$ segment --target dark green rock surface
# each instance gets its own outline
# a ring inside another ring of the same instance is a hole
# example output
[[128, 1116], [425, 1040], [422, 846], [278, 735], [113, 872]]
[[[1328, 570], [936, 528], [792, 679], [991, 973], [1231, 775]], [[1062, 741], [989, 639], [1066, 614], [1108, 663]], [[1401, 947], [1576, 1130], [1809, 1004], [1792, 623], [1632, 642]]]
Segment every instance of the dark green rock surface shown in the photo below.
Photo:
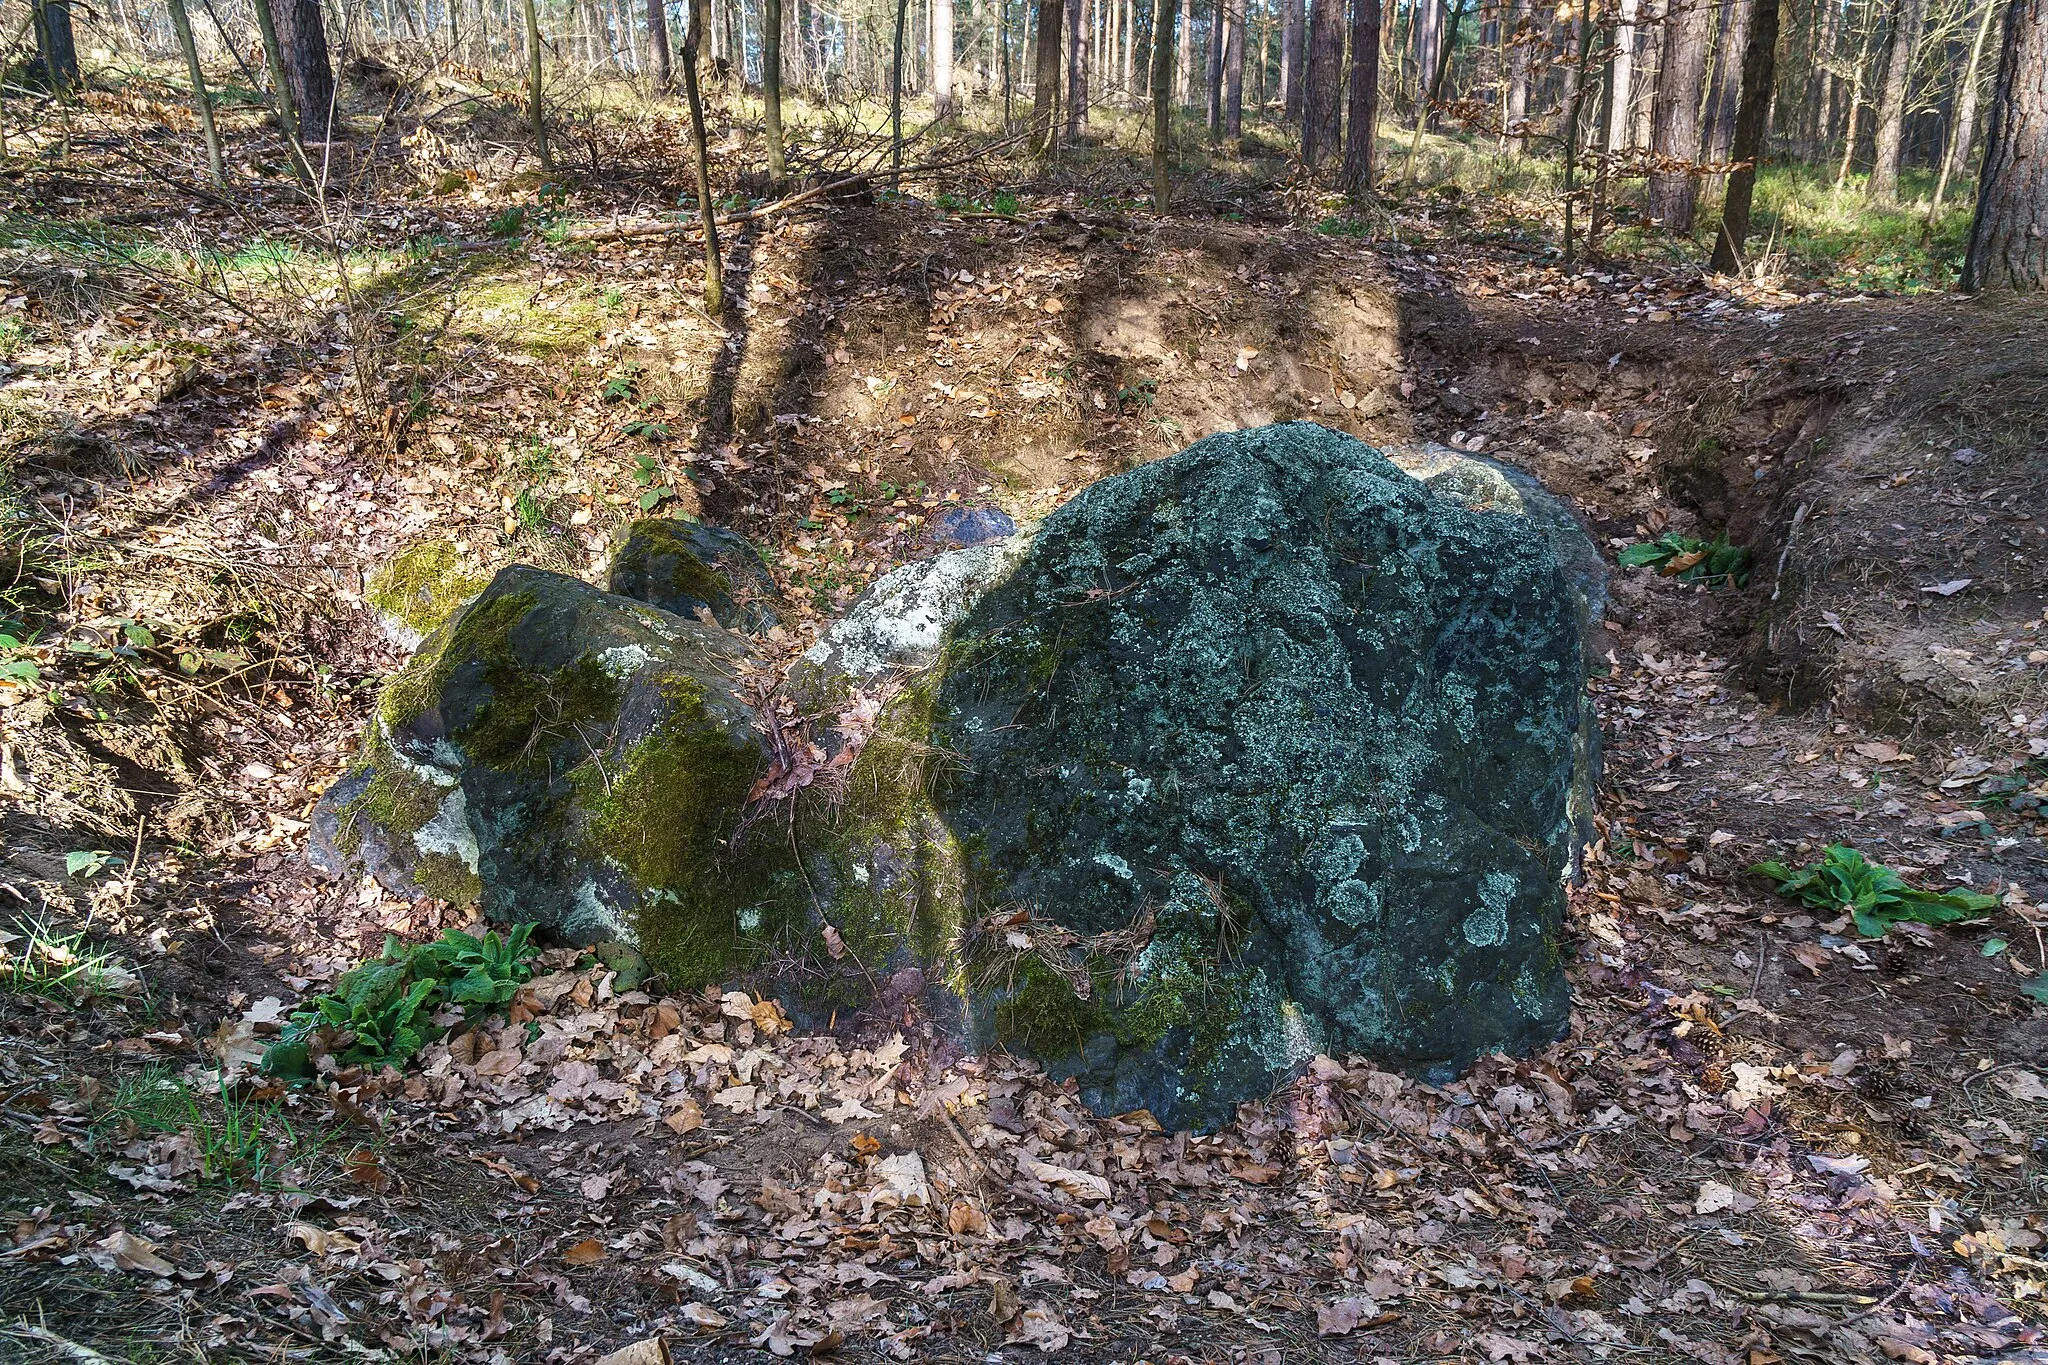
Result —
[[1047, 520], [1009, 576], [988, 590], [953, 628], [933, 731], [958, 756], [935, 804], [969, 857], [972, 912], [1029, 911], [1035, 921], [968, 944], [969, 999], [983, 1037], [1040, 1055], [1102, 1111], [1146, 1107], [1167, 1124], [1216, 1122], [1319, 1051], [1360, 1051], [1411, 1069], [1443, 1074], [1485, 1052], [1531, 1048], [1561, 1034], [1569, 1007], [1557, 938], [1572, 847], [1571, 791], [1586, 750], [1579, 610], [1544, 534], [1523, 517], [1477, 511], [1432, 493], [1353, 438], [1304, 423], [1212, 437], [1175, 456], [1091, 487]]
[[743, 537], [722, 528], [664, 518], [651, 518], [633, 522], [609, 569], [608, 586], [612, 593], [632, 597], [689, 620], [700, 620], [700, 611], [707, 611], [716, 624], [746, 633], [762, 633], [777, 623], [778, 590], [759, 555]]
[[539, 922], [573, 942], [686, 940], [688, 961], [730, 967], [740, 938], [736, 900], [748, 879], [731, 843], [746, 793], [765, 763], [748, 707], [732, 693], [731, 678], [748, 652], [743, 638], [546, 571], [516, 565], [501, 571], [480, 595], [440, 627], [385, 688], [371, 732], [352, 770], [324, 796], [314, 816], [313, 861], [333, 871], [362, 866], [396, 893], [478, 906], [494, 920]]

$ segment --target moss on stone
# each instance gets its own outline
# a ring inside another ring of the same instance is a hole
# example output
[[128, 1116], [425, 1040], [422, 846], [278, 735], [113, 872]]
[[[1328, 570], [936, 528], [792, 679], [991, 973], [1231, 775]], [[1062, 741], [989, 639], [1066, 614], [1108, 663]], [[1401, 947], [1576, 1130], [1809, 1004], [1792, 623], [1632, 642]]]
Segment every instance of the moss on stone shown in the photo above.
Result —
[[414, 883], [430, 896], [457, 906], [475, 906], [480, 900], [484, 889], [480, 876], [455, 854], [437, 852], [421, 854], [414, 866], [412, 876]]
[[473, 761], [500, 768], [549, 763], [558, 744], [574, 743], [586, 754], [604, 750], [621, 700], [620, 688], [595, 657], [586, 654], [550, 674], [540, 674], [511, 663], [488, 665], [483, 679], [491, 687], [491, 698], [456, 736]]
[[419, 542], [407, 548], [372, 578], [366, 596], [372, 605], [424, 635], [440, 625], [453, 612], [489, 584], [487, 577], [462, 572], [459, 553], [451, 542], [437, 539]]
[[455, 665], [468, 658], [484, 659], [486, 666], [517, 670], [509, 639], [511, 630], [537, 606], [536, 594], [520, 591], [480, 602], [447, 621], [428, 638], [410, 661], [387, 683], [379, 700], [379, 714], [387, 728], [396, 728], [418, 717], [438, 700]]
[[627, 753], [623, 766], [606, 781], [591, 765], [573, 776], [588, 821], [586, 839], [593, 854], [611, 861], [645, 890], [635, 925], [641, 950], [673, 987], [687, 989], [724, 979], [791, 928], [782, 885], [790, 866], [787, 852], [761, 832], [737, 848], [735, 820], [761, 767], [761, 752], [751, 744], [736, 744], [712, 722], [697, 684], [678, 677], [667, 684], [671, 716]]
[[1090, 1036], [1112, 1025], [1111, 1015], [1098, 1003], [1102, 981], [1095, 981], [1090, 1000], [1082, 1000], [1071, 980], [1034, 954], [1027, 954], [1008, 964], [1002, 976], [984, 984], [995, 1003], [991, 1015], [993, 1042], [1039, 1056], [1056, 1056], [1077, 1051]]

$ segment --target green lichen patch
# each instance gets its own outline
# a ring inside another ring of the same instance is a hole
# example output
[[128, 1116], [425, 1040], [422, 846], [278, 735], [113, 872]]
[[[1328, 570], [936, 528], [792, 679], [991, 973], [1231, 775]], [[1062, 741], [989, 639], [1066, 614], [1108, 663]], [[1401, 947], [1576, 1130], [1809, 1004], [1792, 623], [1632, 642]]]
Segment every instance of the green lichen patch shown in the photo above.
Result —
[[484, 589], [489, 578], [464, 571], [457, 548], [447, 540], [426, 540], [408, 547], [372, 578], [366, 597], [370, 604], [423, 635], [433, 630], [460, 606]]

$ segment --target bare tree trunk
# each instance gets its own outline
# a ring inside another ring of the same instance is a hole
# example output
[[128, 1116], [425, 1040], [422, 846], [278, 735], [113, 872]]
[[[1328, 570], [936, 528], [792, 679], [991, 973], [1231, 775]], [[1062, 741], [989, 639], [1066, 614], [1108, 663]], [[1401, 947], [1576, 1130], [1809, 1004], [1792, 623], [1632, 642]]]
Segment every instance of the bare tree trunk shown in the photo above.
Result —
[[[710, 179], [700, 75], [700, 57], [706, 45], [711, 10], [707, 0], [695, 0], [691, 8], [691, 19], [682, 49], [685, 90], [690, 119], [696, 195], [703, 234], [704, 260], [704, 308], [714, 317], [723, 311], [724, 299], [722, 264]], [[534, 0], [525, 0], [530, 16]]]
[[782, 182], [787, 174], [782, 118], [784, 57], [783, 44], [784, 13], [782, 0], [762, 0], [761, 60], [767, 171], [772, 182]]
[[890, 72], [891, 174], [891, 187], [900, 187], [900, 175], [902, 160], [902, 98], [905, 31], [907, 20], [908, 0], [896, 0], [892, 56]]
[[1312, 170], [1325, 157], [1341, 154], [1340, 131], [1342, 86], [1343, 0], [1310, 0], [1303, 140], [1303, 160]]
[[1136, 75], [1135, 56], [1138, 44], [1136, 23], [1137, 17], [1136, 0], [1122, 0], [1124, 39], [1122, 54], [1122, 77], [1126, 107], [1134, 109], [1139, 105], [1138, 91], [1135, 82]]
[[1883, 204], [1895, 201], [1903, 147], [1903, 134], [1910, 80], [1926, 11], [1926, 0], [1900, 0], [1896, 10], [1884, 81], [1879, 95], [1875, 158], [1869, 182], [1870, 197]]
[[1011, 0], [996, 0], [998, 7], [998, 38], [1000, 57], [1004, 130], [1008, 130], [1014, 118], [1013, 104], [1014, 92], [1011, 59], [1011, 37], [1009, 20]]
[[[1664, 53], [1659, 75], [1653, 122], [1652, 151], [1669, 163], [1696, 163], [1700, 151], [1699, 114], [1710, 18], [1709, 0], [1672, 0], [1665, 19]], [[1648, 210], [1670, 231], [1681, 234], [1691, 233], [1695, 213], [1697, 185], [1693, 171], [1674, 169], [1651, 175], [1648, 185]]]
[[1414, 0], [1414, 15], [1418, 90], [1421, 94], [1416, 103], [1417, 122], [1433, 126], [1435, 121], [1428, 108], [1426, 92], [1437, 66], [1442, 40], [1444, 0]]
[[1740, 100], [1734, 123], [1731, 147], [1732, 160], [1747, 164], [1729, 174], [1721, 226], [1711, 264], [1718, 273], [1732, 275], [1743, 269], [1757, 163], [1765, 148], [1768, 112], [1775, 85], [1776, 51], [1782, 19], [1780, 0], [1757, 0], [1746, 39], [1740, 79]]
[[528, 118], [542, 167], [551, 169], [552, 165], [547, 139], [542, 88], [542, 56], [536, 0], [522, 0], [527, 56]]
[[[1715, 56], [1715, 70], [1706, 107], [1703, 139], [1703, 160], [1720, 165], [1729, 160], [1733, 143], [1739, 88], [1746, 67], [1749, 30], [1752, 24], [1756, 0], [1731, 0], [1724, 32]], [[1703, 178], [1702, 194], [1709, 199], [1726, 188], [1726, 176], [1710, 173]]]
[[673, 85], [672, 61], [666, 12], [666, 0], [647, 0], [647, 22], [649, 65], [654, 90], [659, 95], [665, 95], [672, 91]]
[[1211, 0], [1210, 21], [1205, 44], [1206, 57], [1205, 70], [1205, 120], [1209, 137], [1213, 141], [1221, 136], [1221, 102], [1222, 56], [1224, 23], [1223, 16], [1226, 0]]
[[1871, 28], [1866, 27], [1851, 74], [1842, 151], [1835, 181], [1836, 190], [1842, 189], [1850, 170], [1858, 141], [1865, 78], [1873, 36]]
[[1038, 13], [1034, 78], [1035, 82], [1030, 149], [1032, 156], [1043, 159], [1051, 154], [1055, 140], [1055, 121], [1062, 77], [1061, 45], [1064, 22], [1064, 0], [1038, 0]]
[[1981, 14], [1957, 96], [1955, 123], [1950, 146], [1945, 156], [1931, 206], [1931, 215], [1940, 214], [1950, 179], [1966, 175], [1973, 136], [1979, 95], [1978, 88], [1982, 58], [1994, 14], [1997, 9], [1997, 0], [1981, 0]]
[[1178, 0], [1154, 0], [1150, 78], [1153, 141], [1152, 160], [1154, 203], [1155, 212], [1164, 213], [1170, 205], [1170, 178], [1172, 91], [1175, 61]]
[[1629, 150], [1632, 127], [1631, 113], [1635, 51], [1637, 38], [1636, 22], [1641, 0], [1619, 0], [1619, 20], [1615, 32], [1609, 96], [1611, 102], [1606, 132], [1608, 151], [1617, 153]]
[[1302, 0], [1278, 0], [1282, 8], [1279, 78], [1283, 120], [1291, 121], [1301, 117], [1303, 110], [1303, 46], [1305, 13]]
[[1242, 138], [1245, 52], [1245, 0], [1221, 0], [1226, 16], [1223, 61], [1223, 130], [1225, 137], [1233, 140]]
[[1514, 36], [1510, 41], [1508, 61], [1509, 73], [1505, 121], [1505, 140], [1517, 154], [1525, 153], [1527, 148], [1526, 128], [1530, 90], [1530, 58], [1527, 29], [1532, 0], [1514, 0], [1513, 10]]
[[2005, 290], [2030, 293], [2048, 286], [2048, 0], [2013, 0], [2006, 18], [1997, 77], [1994, 87], [1977, 207], [1961, 285], [1966, 291]]
[[[939, 119], [950, 118], [954, 111], [953, 81], [954, 77], [955, 18], [953, 0], [932, 0], [931, 13], [932, 91], [935, 117]], [[766, 1], [779, 4], [779, 0]]]
[[1177, 101], [1184, 106], [1189, 106], [1193, 74], [1193, 35], [1194, 23], [1193, 0], [1188, 0], [1188, 10], [1185, 22], [1180, 25], [1177, 37], [1175, 89]]
[[1067, 109], [1066, 126], [1068, 139], [1077, 143], [1087, 122], [1088, 106], [1088, 93], [1090, 10], [1089, 0], [1068, 0], [1066, 16], [1069, 30], [1067, 60]]
[[1839, 41], [1842, 7], [1836, 3], [1825, 3], [1816, 7], [1821, 14], [1821, 30], [1813, 56], [1813, 66], [1818, 73], [1817, 90], [1811, 110], [1811, 131], [1807, 141], [1808, 155], [1817, 155], [1819, 149], [1827, 143], [1833, 132], [1833, 110], [1836, 92], [1836, 83], [1833, 65]]
[[1342, 176], [1343, 187], [1355, 202], [1371, 196], [1375, 181], [1375, 141], [1379, 104], [1379, 66], [1382, 18], [1382, 0], [1352, 0], [1351, 25], [1351, 66], [1349, 82], [1346, 137]]
[[335, 88], [319, 0], [271, 0], [271, 12], [301, 139], [310, 145], [328, 141], [335, 99]]
[[193, 89], [194, 111], [202, 132], [207, 154], [211, 180], [217, 186], [225, 186], [226, 182], [219, 136], [213, 117], [204, 77], [184, 0], [168, 0], [169, 14]]

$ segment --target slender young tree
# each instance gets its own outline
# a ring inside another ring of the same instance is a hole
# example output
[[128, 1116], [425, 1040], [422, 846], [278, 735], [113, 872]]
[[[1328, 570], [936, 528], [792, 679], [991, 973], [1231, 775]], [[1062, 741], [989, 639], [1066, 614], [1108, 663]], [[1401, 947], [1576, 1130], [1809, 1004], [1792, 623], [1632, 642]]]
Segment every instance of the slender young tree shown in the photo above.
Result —
[[1983, 55], [1994, 16], [1998, 8], [1997, 0], [1980, 0], [1980, 14], [1975, 34], [1956, 98], [1956, 111], [1951, 141], [1943, 162], [1930, 209], [1930, 217], [1940, 214], [1951, 178], [1961, 178], [1966, 173], [1974, 134], [1979, 95], [1978, 87]]
[[1640, 0], [1620, 0], [1618, 21], [1613, 40], [1613, 56], [1610, 63], [1609, 96], [1611, 102], [1606, 133], [1608, 150], [1613, 153], [1629, 149], [1631, 136], [1631, 115], [1637, 27]]
[[1222, 80], [1224, 24], [1223, 15], [1226, 0], [1211, 0], [1210, 19], [1205, 46], [1205, 121], [1209, 138], [1212, 142], [1220, 138], [1222, 131]]
[[1234, 140], [1241, 139], [1243, 130], [1245, 47], [1245, 0], [1222, 0], [1226, 18], [1223, 59], [1223, 132], [1226, 138]]
[[672, 59], [666, 10], [667, 0], [646, 0], [649, 72], [656, 95], [668, 95], [673, 89]]
[[1976, 213], [1961, 283], [1964, 290], [2031, 292], [2048, 288], [2048, 0], [2011, 0], [2005, 23], [1999, 65], [1993, 92]]
[[1741, 165], [1729, 174], [1721, 225], [1711, 263], [1720, 274], [1733, 275], [1743, 268], [1758, 158], [1764, 153], [1770, 108], [1776, 82], [1776, 52], [1781, 26], [1781, 0], [1756, 0], [1746, 39], [1740, 78], [1740, 92], [1731, 145], [1731, 159]]
[[1902, 154], [1909, 87], [1926, 12], [1926, 0], [1899, 0], [1896, 10], [1884, 81], [1879, 96], [1875, 158], [1869, 182], [1870, 197], [1883, 204], [1896, 200]]
[[1375, 180], [1375, 140], [1379, 101], [1379, 73], [1383, 0], [1351, 0], [1351, 52], [1345, 148], [1342, 172], [1343, 187], [1355, 202], [1372, 194]]
[[1302, 156], [1305, 164], [1314, 169], [1325, 157], [1339, 154], [1342, 93], [1343, 0], [1310, 0]]
[[[536, 0], [522, 0], [527, 56], [527, 70], [528, 120], [535, 142], [538, 157], [543, 168], [551, 171], [552, 162], [547, 139], [543, 91], [542, 54]], [[266, 4], [268, 0], [253, 0], [258, 5]]]
[[1530, 22], [1531, 0], [1514, 0], [1512, 11], [1513, 24], [1508, 55], [1508, 75], [1504, 121], [1504, 141], [1518, 154], [1526, 153], [1528, 114], [1531, 84]]
[[1155, 212], [1165, 213], [1170, 203], [1171, 125], [1178, 11], [1178, 0], [1153, 0], [1150, 87], [1152, 107], [1152, 163]]
[[1090, 0], [1067, 0], [1066, 15], [1068, 29], [1067, 51], [1066, 131], [1069, 142], [1077, 142], [1088, 119], [1088, 90], [1090, 31]]
[[69, 98], [82, 84], [75, 43], [69, 0], [31, 0], [31, 19], [39, 62], [50, 91], [60, 99]]
[[890, 109], [891, 137], [891, 187], [900, 187], [900, 175], [902, 162], [902, 113], [903, 73], [908, 0], [897, 0], [895, 8], [894, 31], [891, 66]]
[[1697, 179], [1689, 163], [1696, 163], [1700, 149], [1700, 104], [1711, 17], [1710, 0], [1670, 0], [1665, 20], [1665, 34], [1653, 116], [1652, 150], [1666, 164], [1648, 179], [1649, 212], [1674, 234], [1691, 233], [1697, 201]]
[[1051, 156], [1056, 139], [1055, 119], [1062, 80], [1061, 46], [1064, 23], [1064, 0], [1038, 0], [1032, 127], [1029, 149], [1033, 156], [1042, 159]]
[[[954, 111], [954, 72], [955, 20], [953, 0], [931, 0], [931, 88], [935, 117], [942, 120], [951, 117]], [[764, 3], [779, 4], [779, 0], [764, 0]]]
[[[713, 317], [723, 312], [724, 300], [722, 262], [710, 178], [700, 74], [700, 56], [707, 46], [711, 15], [708, 0], [696, 0], [691, 7], [690, 21], [682, 48], [685, 92], [690, 119], [696, 195], [703, 237], [704, 263], [704, 308]], [[525, 0], [530, 16], [534, 0]]]
[[762, 24], [760, 46], [767, 172], [772, 182], [780, 183], [786, 176], [785, 145], [782, 115], [784, 62], [783, 41], [784, 16], [782, 0], [762, 0]]
[[1846, 121], [1842, 152], [1835, 179], [1835, 186], [1838, 191], [1844, 186], [1852, 165], [1859, 138], [1860, 115], [1864, 104], [1864, 84], [1873, 36], [1871, 24], [1866, 22], [1858, 54], [1851, 68], [1847, 98]]
[[225, 186], [226, 181], [220, 141], [213, 116], [204, 76], [184, 0], [168, 0], [168, 8], [173, 27], [193, 90], [194, 112], [202, 132], [208, 159], [210, 177], [215, 186]]

